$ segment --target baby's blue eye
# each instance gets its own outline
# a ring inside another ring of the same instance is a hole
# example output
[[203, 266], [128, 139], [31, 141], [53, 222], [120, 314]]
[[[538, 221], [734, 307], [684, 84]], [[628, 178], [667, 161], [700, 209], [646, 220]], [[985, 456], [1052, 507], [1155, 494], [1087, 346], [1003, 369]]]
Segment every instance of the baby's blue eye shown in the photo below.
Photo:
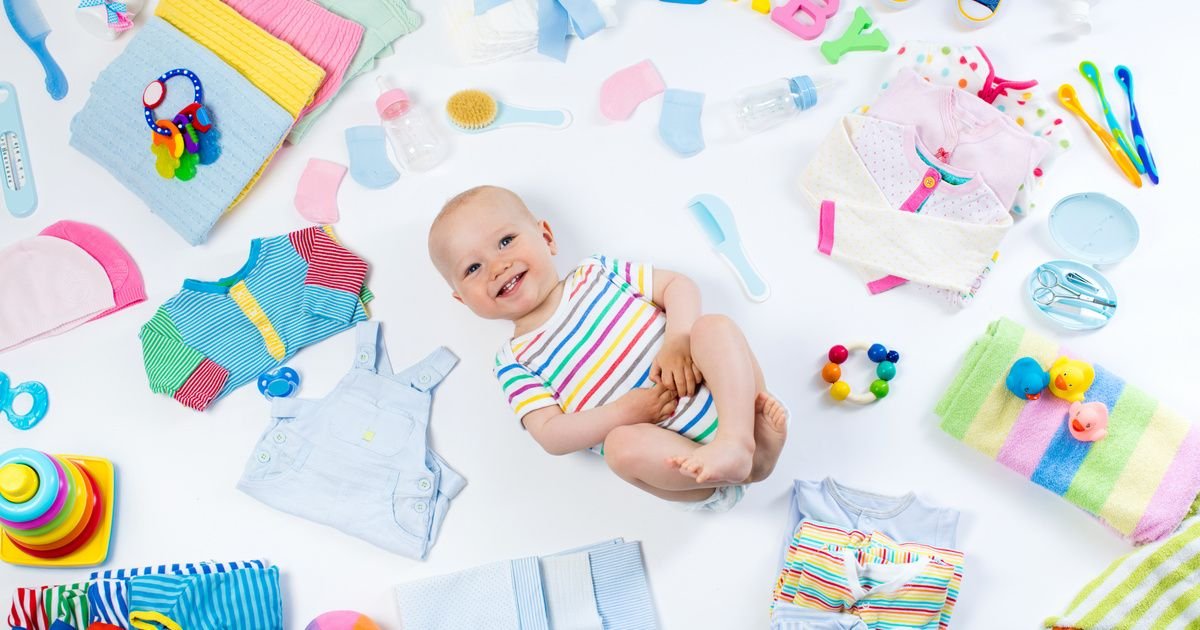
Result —
[[501, 239], [499, 243], [499, 247], [503, 248], [509, 245], [514, 239], [515, 241], [515, 236], [506, 236]]
[[472, 264], [467, 268], [466, 275], [469, 275], [477, 271], [480, 267], [481, 266], [477, 263], [473, 264]]

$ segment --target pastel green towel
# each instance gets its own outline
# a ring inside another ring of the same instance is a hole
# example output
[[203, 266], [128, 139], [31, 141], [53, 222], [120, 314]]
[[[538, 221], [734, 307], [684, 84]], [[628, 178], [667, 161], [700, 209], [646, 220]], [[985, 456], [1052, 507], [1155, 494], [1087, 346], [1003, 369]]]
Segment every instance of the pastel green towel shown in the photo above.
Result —
[[1083, 359], [1006, 318], [990, 323], [985, 334], [971, 345], [961, 369], [934, 411], [942, 418], [941, 428], [948, 434], [1088, 512], [1137, 545], [1158, 540], [1174, 532], [1200, 493], [1200, 432], [1194, 424], [1099, 365], [1095, 365], [1096, 378], [1084, 402], [1102, 402], [1109, 410], [1108, 436], [1096, 442], [1080, 442], [1070, 435], [1066, 421], [1069, 404], [1047, 392], [1031, 402], [1012, 395], [1004, 385], [1011, 365], [1020, 357], [1031, 356], [1046, 368], [1060, 355]]
[[1200, 519], [1192, 518], [1185, 522], [1178, 532], [1165, 540], [1144, 547], [1117, 560], [1079, 592], [1063, 615], [1046, 619], [1043, 627], [1088, 630], [1104, 630], [1188, 628], [1200, 627], [1200, 545]]
[[326, 9], [342, 17], [364, 25], [365, 31], [358, 49], [338, 86], [333, 89], [325, 102], [308, 112], [293, 128], [288, 137], [288, 141], [294, 144], [299, 142], [339, 94], [344, 85], [373, 67], [375, 60], [391, 53], [391, 46], [394, 41], [418, 28], [421, 23], [421, 16], [410, 9], [404, 0], [316, 0]]

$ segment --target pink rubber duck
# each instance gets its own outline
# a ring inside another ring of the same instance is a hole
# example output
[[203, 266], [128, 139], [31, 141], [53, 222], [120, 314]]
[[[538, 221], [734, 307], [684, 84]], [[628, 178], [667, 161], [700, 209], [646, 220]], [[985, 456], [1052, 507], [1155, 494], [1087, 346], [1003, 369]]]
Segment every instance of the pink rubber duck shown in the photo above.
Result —
[[1075, 402], [1070, 405], [1068, 417], [1068, 428], [1073, 437], [1080, 441], [1091, 442], [1098, 441], [1106, 437], [1109, 413], [1106, 405], [1101, 402], [1093, 402], [1085, 403]]

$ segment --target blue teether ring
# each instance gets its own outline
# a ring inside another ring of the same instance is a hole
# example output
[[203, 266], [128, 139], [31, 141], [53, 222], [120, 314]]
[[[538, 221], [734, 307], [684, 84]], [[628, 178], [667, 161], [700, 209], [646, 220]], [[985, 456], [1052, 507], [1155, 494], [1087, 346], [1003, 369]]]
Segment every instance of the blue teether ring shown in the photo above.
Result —
[[275, 371], [264, 372], [259, 377], [257, 386], [260, 392], [268, 399], [289, 397], [295, 394], [300, 384], [299, 374], [294, 369], [283, 367]]
[[61, 482], [54, 462], [45, 454], [35, 450], [26, 448], [17, 448], [8, 451], [0, 457], [0, 468], [13, 464], [23, 464], [33, 469], [39, 480], [38, 489], [31, 499], [22, 503], [12, 503], [0, 495], [0, 518], [17, 523], [24, 523], [40, 517], [52, 506], [59, 492]]
[[[183, 68], [176, 68], [166, 72], [156, 79], [152, 84], [156, 83], [161, 86], [162, 94], [165, 99], [166, 84], [169, 79], [178, 76], [184, 76], [191, 81], [193, 88], [193, 102], [203, 105], [203, 87], [199, 78], [190, 70]], [[143, 101], [145, 119], [152, 131], [161, 135], [170, 136], [170, 130], [164, 128], [157, 125], [154, 110], [150, 103]], [[162, 97], [154, 105], [162, 104]]]
[[[38, 424], [46, 415], [49, 403], [48, 391], [44, 384], [34, 381], [24, 382], [13, 388], [9, 388], [10, 380], [6, 373], [0, 372], [0, 413], [5, 414], [11, 424], [19, 430], [27, 430]], [[20, 394], [28, 394], [32, 399], [32, 404], [30, 410], [23, 414], [17, 414], [13, 408], [13, 402]]]

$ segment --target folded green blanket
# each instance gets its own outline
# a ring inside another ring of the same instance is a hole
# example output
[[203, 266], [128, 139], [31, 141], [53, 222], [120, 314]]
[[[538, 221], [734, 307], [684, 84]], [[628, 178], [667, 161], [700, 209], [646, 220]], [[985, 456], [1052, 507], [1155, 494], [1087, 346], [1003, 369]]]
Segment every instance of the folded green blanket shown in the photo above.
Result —
[[1135, 544], [1157, 541], [1175, 531], [1200, 492], [1200, 431], [1190, 422], [1097, 364], [1095, 380], [1084, 402], [1102, 401], [1109, 410], [1108, 436], [1094, 443], [1073, 439], [1066, 424], [1068, 402], [1046, 393], [1033, 402], [1018, 398], [1007, 390], [1004, 382], [1014, 361], [1028, 355], [1047, 368], [1060, 354], [1080, 358], [1005, 318], [991, 323], [985, 334], [970, 347], [961, 369], [936, 408], [944, 431], [1093, 515]]
[[1195, 628], [1200, 626], [1200, 583], [1197, 579], [1200, 571], [1200, 519], [1192, 518], [1185, 522], [1177, 533], [1163, 541], [1144, 547], [1117, 560], [1079, 592], [1063, 615], [1046, 619], [1043, 627], [1086, 630], [1121, 630], [1135, 628]]

